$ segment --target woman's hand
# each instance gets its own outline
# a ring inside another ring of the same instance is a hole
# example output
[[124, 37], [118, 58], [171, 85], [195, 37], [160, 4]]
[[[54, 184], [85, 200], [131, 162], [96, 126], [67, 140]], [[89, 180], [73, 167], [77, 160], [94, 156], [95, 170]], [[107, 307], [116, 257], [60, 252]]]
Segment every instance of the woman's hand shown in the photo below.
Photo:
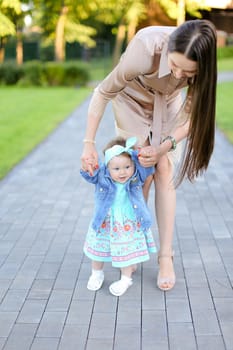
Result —
[[92, 177], [94, 170], [98, 169], [98, 155], [94, 144], [90, 143], [85, 143], [84, 146], [81, 158], [81, 166], [82, 170], [89, 172], [89, 173]]
[[153, 166], [157, 164], [162, 154], [160, 154], [159, 148], [156, 148], [152, 146], [145, 146], [147, 147], [142, 147], [139, 151], [139, 156], [138, 154], [140, 164], [145, 167], [148, 167]]

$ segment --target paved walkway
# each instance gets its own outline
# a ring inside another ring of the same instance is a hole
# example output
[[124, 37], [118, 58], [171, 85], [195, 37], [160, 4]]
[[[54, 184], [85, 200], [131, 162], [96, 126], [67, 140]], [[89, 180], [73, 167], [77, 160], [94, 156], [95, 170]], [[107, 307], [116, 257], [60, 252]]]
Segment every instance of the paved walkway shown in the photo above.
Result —
[[[106, 281], [102, 289], [96, 293], [86, 290], [87, 277], [90, 270], [89, 261], [81, 254], [84, 238], [92, 212], [93, 200], [93, 188], [80, 177], [79, 172], [81, 149], [88, 100], [73, 113], [67, 120], [7, 176], [0, 184], [0, 349], [9, 350], [160, 350], [233, 350], [233, 160], [233, 147], [217, 131], [216, 147], [207, 173], [194, 184], [183, 183], [176, 193], [178, 198], [174, 246], [177, 281], [176, 287], [168, 293], [160, 292], [155, 285], [157, 266], [154, 256], [136, 271], [133, 285], [123, 297], [117, 298], [109, 294], [108, 285], [118, 277], [118, 271], [106, 264]], [[101, 149], [114, 134], [112, 112], [109, 106], [98, 134], [97, 143]], [[155, 238], [158, 244], [157, 228], [154, 227]], [[153, 206], [152, 194], [148, 205]]]

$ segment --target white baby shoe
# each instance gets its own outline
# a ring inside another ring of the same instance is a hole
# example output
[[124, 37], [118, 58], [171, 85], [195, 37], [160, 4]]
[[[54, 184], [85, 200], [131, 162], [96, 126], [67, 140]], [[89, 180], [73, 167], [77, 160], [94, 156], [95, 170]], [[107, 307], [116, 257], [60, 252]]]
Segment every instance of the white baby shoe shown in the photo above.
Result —
[[133, 283], [132, 278], [130, 278], [126, 276], [122, 275], [120, 280], [115, 282], [110, 285], [109, 289], [112, 295], [113, 294], [115, 296], [122, 296]]
[[104, 274], [103, 270], [92, 270], [92, 273], [90, 277], [89, 278], [87, 285], [87, 289], [92, 291], [96, 291], [100, 289], [101, 288], [104, 281]]

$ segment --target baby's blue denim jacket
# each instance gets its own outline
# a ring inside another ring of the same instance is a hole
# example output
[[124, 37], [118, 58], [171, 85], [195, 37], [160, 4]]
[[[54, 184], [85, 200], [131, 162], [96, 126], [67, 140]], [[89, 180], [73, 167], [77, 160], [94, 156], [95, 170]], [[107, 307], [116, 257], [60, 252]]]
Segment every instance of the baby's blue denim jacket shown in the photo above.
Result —
[[[94, 213], [92, 221], [92, 226], [94, 230], [98, 230], [103, 222], [107, 214], [109, 209], [112, 205], [115, 197], [116, 191], [116, 186], [110, 176], [108, 168], [105, 164], [101, 163], [99, 169], [95, 170], [93, 176], [90, 176], [89, 172], [83, 171], [81, 168], [80, 173], [86, 181], [95, 184], [95, 204]], [[127, 191], [138, 221], [143, 229], [150, 227], [152, 222], [151, 216], [144, 198], [142, 190], [142, 186], [148, 176], [154, 173], [155, 169], [154, 167], [146, 167], [141, 166], [138, 160], [138, 151], [133, 151], [132, 158], [135, 164], [135, 171], [133, 176], [127, 181], [126, 186], [126, 191]]]

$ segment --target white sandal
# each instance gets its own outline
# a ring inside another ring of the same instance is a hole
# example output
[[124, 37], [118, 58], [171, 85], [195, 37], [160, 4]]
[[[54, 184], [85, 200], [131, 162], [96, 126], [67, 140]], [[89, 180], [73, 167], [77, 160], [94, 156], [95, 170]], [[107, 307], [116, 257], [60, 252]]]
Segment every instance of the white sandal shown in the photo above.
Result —
[[101, 269], [101, 271], [98, 271], [92, 272], [91, 276], [89, 278], [87, 285], [87, 289], [92, 291], [96, 291], [100, 289], [101, 288], [104, 281], [104, 273]]
[[112, 295], [113, 294], [115, 296], [122, 296], [133, 283], [132, 280], [133, 279], [126, 276], [122, 275], [120, 280], [115, 282], [110, 285], [109, 289]]

